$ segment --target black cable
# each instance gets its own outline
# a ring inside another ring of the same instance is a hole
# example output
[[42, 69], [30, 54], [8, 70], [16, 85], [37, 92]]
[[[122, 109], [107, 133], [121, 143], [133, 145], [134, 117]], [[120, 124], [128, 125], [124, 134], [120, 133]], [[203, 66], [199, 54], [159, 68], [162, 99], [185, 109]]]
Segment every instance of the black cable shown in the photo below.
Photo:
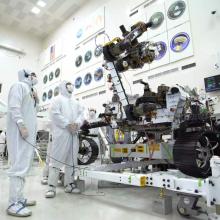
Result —
[[71, 175], [73, 178], [74, 180], [74, 161], [73, 148], [73, 135], [71, 135], [71, 140], [72, 144], [71, 151], [72, 156], [73, 168], [72, 175]]
[[[75, 168], [79, 168], [79, 165], [78, 167], [73, 165], [70, 165], [64, 162], [58, 160], [51, 156], [47, 154], [45, 155], [51, 159], [55, 160], [57, 162], [69, 167]], [[44, 153], [34, 145], [30, 143], [30, 142], [25, 139], [23, 139], [24, 141], [30, 145], [35, 149], [42, 153]]]
[[124, 73], [122, 71], [122, 74], [124, 77], [129, 87], [131, 95], [133, 95], [132, 92], [131, 86], [127, 78], [126, 78]]
[[107, 36], [108, 40], [111, 41], [109, 35], [107, 33], [103, 32], [99, 33], [95, 36], [95, 43], [96, 47], [100, 47], [100, 45], [97, 45], [97, 37], [103, 35]]
[[[57, 162], [69, 167], [76, 168], [84, 169], [88, 167], [82, 168], [81, 168], [78, 166], [70, 165], [64, 162], [60, 161], [53, 157], [47, 154], [46, 153], [46, 157], [50, 157], [48, 158], [55, 160]], [[34, 145], [28, 141], [26, 139], [22, 138], [23, 140], [35, 149], [42, 153], [43, 153], [41, 150], [36, 147], [36, 145]], [[19, 128], [18, 124], [17, 126], [19, 131], [20, 131]], [[45, 162], [47, 165], [46, 161]]]

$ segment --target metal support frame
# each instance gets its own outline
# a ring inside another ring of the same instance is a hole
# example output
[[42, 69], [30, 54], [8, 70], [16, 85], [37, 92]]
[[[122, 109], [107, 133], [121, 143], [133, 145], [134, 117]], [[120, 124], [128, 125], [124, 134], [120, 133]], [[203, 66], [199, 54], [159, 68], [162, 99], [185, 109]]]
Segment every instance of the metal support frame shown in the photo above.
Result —
[[[132, 163], [133, 163], [134, 167], [139, 167], [142, 165], [141, 162], [133, 162], [123, 164], [109, 165], [104, 165], [82, 169], [78, 169], [77, 175], [81, 179], [85, 179], [87, 178], [92, 179], [101, 180], [129, 185], [144, 187], [148, 186], [153, 187], [163, 188], [169, 190], [174, 191], [181, 195], [187, 196], [189, 200], [188, 206], [184, 203], [184, 199], [180, 200], [179, 206], [185, 204], [184, 208], [187, 208], [189, 214], [193, 214], [197, 215], [195, 206], [199, 197], [203, 197], [206, 201], [208, 207], [215, 206], [216, 208], [216, 213], [208, 215], [210, 220], [216, 219], [220, 220], [220, 214], [219, 210], [220, 204], [220, 157], [214, 156], [211, 160], [212, 174], [213, 175], [206, 179], [198, 179], [183, 175], [183, 174], [176, 170], [170, 170], [166, 172], [156, 172], [145, 174], [140, 174], [125, 172], [124, 173], [108, 172], [109, 171], [124, 169], [128, 167], [132, 167]], [[153, 163], [155, 161], [146, 161], [148, 165]], [[189, 210], [191, 205], [191, 210]]]
[[125, 169], [129, 168], [133, 169], [141, 167], [145, 167], [151, 165], [163, 164], [167, 164], [168, 162], [165, 160], [149, 160], [145, 161], [130, 161], [121, 163], [107, 164], [103, 164], [99, 166], [90, 167], [89, 170], [102, 171], [108, 172], [111, 171], [116, 171]]

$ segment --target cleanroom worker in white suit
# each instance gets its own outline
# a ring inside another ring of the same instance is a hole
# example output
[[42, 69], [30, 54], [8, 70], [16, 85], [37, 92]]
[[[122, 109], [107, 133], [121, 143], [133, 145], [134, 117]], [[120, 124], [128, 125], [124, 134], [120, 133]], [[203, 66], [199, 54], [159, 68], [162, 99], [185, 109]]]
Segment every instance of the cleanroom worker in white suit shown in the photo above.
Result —
[[41, 181], [41, 184], [46, 185], [47, 185], [48, 182], [49, 170], [50, 154], [52, 143], [52, 135], [50, 135], [48, 143], [47, 152], [46, 160], [46, 164], [43, 170], [43, 177]]
[[[49, 170], [49, 166], [51, 158], [50, 157], [52, 145], [52, 135], [50, 135], [49, 140], [48, 146], [47, 149], [46, 163], [44, 168], [43, 170], [42, 177], [43, 175], [41, 182], [42, 185], [46, 185], [48, 184]], [[58, 184], [61, 185], [62, 183], [61, 177], [63, 176], [59, 176]]]
[[22, 217], [29, 216], [33, 213], [26, 206], [36, 205], [36, 201], [29, 201], [24, 198], [23, 191], [25, 182], [25, 178], [30, 170], [32, 164], [34, 153], [34, 149], [32, 145], [36, 146], [37, 116], [37, 111], [39, 100], [36, 92], [33, 87], [33, 86], [37, 84], [37, 79], [36, 75], [32, 71], [26, 70], [22, 70], [18, 72], [18, 76], [19, 82], [13, 84], [9, 91], [8, 100], [7, 123], [7, 145], [8, 149], [9, 161], [11, 166], [8, 172], [10, 182], [9, 191], [9, 206], [6, 212], [10, 215]]
[[[95, 122], [99, 119], [97, 119], [96, 110], [92, 108], [88, 110], [89, 114], [88, 112], [88, 122], [90, 123]], [[95, 135], [97, 135], [97, 137], [96, 137], [91, 138], [95, 141], [99, 148], [100, 150], [100, 145], [99, 132], [99, 128], [92, 128], [94, 129], [90, 129], [90, 134]]]
[[3, 159], [6, 146], [6, 134], [5, 130], [3, 130], [0, 135], [0, 160]]
[[78, 132], [85, 119], [85, 109], [77, 100], [72, 97], [73, 90], [73, 86], [70, 82], [64, 81], [60, 83], [60, 96], [56, 97], [51, 105], [52, 136], [53, 138], [52, 142], [52, 146], [50, 154], [51, 155], [49, 172], [48, 185], [48, 189], [45, 195], [46, 198], [52, 198], [56, 196], [56, 188], [59, 176], [59, 172], [65, 162], [65, 171], [64, 180], [65, 192], [70, 193], [80, 193], [80, 190], [75, 186], [74, 181], [74, 167], [72, 166], [77, 166], [77, 158], [79, 149]]

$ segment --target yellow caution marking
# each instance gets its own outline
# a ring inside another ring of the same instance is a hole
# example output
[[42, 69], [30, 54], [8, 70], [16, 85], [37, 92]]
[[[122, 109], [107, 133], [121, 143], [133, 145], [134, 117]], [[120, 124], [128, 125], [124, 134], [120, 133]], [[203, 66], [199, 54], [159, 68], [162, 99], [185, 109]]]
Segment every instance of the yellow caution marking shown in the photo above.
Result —
[[153, 143], [155, 144], [150, 144], [149, 147], [149, 151], [153, 152], [158, 151], [160, 151], [160, 144]]
[[146, 181], [147, 183], [146, 179], [145, 175], [144, 177], [143, 175], [140, 179], [140, 186], [142, 187], [146, 186]]
[[123, 153], [127, 154], [128, 152], [128, 148], [122, 148], [122, 153]]
[[114, 150], [113, 148], [114, 152], [121, 153], [122, 152], [122, 148], [114, 148]]
[[144, 146], [142, 145], [143, 146], [140, 145], [136, 147], [136, 152], [140, 153], [144, 153]]

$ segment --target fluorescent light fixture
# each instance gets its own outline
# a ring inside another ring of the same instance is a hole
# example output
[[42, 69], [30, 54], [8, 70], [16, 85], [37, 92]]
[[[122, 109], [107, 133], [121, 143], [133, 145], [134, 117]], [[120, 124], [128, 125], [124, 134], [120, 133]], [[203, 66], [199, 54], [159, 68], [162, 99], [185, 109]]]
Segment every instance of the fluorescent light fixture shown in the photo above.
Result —
[[22, 50], [20, 48], [16, 48], [10, 45], [5, 44], [1, 44], [0, 42], [0, 49], [2, 49], [16, 53], [21, 55], [25, 55], [26, 53]]
[[31, 10], [31, 12], [35, 14], [39, 14], [40, 13], [40, 9], [36, 7], [33, 7]]
[[46, 2], [41, 0], [39, 0], [37, 3], [38, 6], [42, 7], [42, 8], [46, 6]]

